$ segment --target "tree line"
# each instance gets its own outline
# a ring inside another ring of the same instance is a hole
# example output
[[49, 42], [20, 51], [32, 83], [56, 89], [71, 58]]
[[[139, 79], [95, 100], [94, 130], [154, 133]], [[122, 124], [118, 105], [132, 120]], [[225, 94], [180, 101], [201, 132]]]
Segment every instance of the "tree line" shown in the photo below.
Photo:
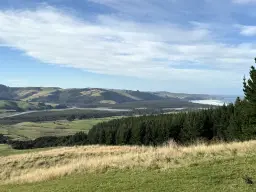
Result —
[[23, 141], [15, 140], [8, 140], [7, 143], [8, 144], [12, 146], [12, 148], [21, 150], [26, 149], [43, 148], [52, 147], [63, 146], [67, 146], [84, 145], [89, 144], [87, 136], [87, 134], [83, 132], [79, 132], [74, 135], [64, 136], [60, 136], [58, 137], [54, 136], [40, 137], [34, 140]]
[[12, 147], [18, 149], [68, 145], [66, 146], [92, 144], [121, 145], [160, 145], [172, 139], [181, 144], [188, 144], [199, 140], [210, 141], [219, 140], [224, 141], [247, 140], [256, 138], [256, 69], [252, 66], [250, 70], [250, 76], [248, 80], [244, 79], [243, 85], [244, 99], [242, 100], [238, 97], [234, 104], [225, 105], [221, 107], [213, 108], [197, 111], [183, 112], [176, 114], [146, 115], [148, 116], [131, 117], [113, 120], [97, 124], [89, 131], [88, 135], [84, 133], [78, 133], [72, 136], [60, 137], [47, 137], [39, 138], [33, 141], [10, 141], [9, 143]]
[[242, 105], [242, 101], [238, 100], [235, 105], [231, 104], [227, 106], [223, 106], [215, 109], [211, 109], [188, 112], [182, 112], [177, 114], [153, 115], [134, 117], [126, 117], [119, 119], [115, 119], [107, 122], [103, 122], [96, 125], [90, 130], [88, 134], [81, 132], [75, 134], [75, 135], [56, 137], [42, 137], [29, 141], [11, 141], [7, 142], [15, 149], [27, 149], [48, 147], [81, 145], [94, 144], [119, 145], [160, 145], [169, 140], [172, 139], [181, 144], [186, 144], [191, 143], [197, 140], [211, 141], [214, 140], [231, 141], [236, 140], [245, 140], [253, 138], [255, 136], [245, 123], [245, 118], [240, 116], [239, 106]]
[[231, 141], [236, 140], [247, 140], [255, 137], [255, 133], [253, 133], [253, 128], [249, 128], [246, 123], [247, 123], [246, 119], [240, 116], [240, 112], [242, 103], [238, 98], [235, 105], [231, 104], [227, 106], [223, 106], [216, 109], [210, 109], [198, 111], [174, 114], [151, 116], [146, 116], [134, 118], [135, 117], [113, 120], [108, 122], [104, 122], [96, 125], [88, 132], [89, 144], [125, 145], [157, 145], [162, 144], [170, 139], [172, 139], [181, 144], [186, 144], [191, 143], [197, 140], [211, 141], [214, 140]]

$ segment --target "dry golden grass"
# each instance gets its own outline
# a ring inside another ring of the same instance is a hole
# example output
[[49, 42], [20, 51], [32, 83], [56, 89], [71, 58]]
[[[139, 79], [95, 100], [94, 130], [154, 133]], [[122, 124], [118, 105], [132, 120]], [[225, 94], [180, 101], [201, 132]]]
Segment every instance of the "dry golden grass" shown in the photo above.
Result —
[[83, 95], [92, 96], [94, 97], [98, 97], [102, 95], [100, 94], [104, 92], [103, 91], [96, 89], [91, 89], [91, 90], [79, 92]]
[[159, 147], [119, 146], [89, 146], [71, 147], [57, 148], [46, 151], [2, 157], [0, 157], [0, 184], [36, 182], [55, 178], [71, 174], [71, 173], [90, 172], [104, 172], [113, 169], [132, 169], [136, 168], [147, 169], [157, 169], [164, 170], [184, 166], [195, 165], [202, 162], [223, 159], [227, 159], [234, 158], [238, 156], [248, 156], [256, 152], [256, 141], [248, 141], [246, 142], [223, 143], [211, 145], [201, 144], [186, 147], [178, 146], [172, 143], [168, 145]]

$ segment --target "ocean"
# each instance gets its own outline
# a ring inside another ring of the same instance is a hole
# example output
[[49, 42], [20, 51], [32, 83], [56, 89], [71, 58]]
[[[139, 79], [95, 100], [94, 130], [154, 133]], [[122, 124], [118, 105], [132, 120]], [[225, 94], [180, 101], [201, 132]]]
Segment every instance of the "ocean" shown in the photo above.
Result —
[[[224, 96], [220, 99], [216, 99], [200, 100], [193, 100], [190, 102], [195, 103], [203, 104], [216, 105], [221, 106], [225, 104], [234, 103], [237, 97], [238, 96]], [[239, 97], [242, 98], [244, 97]]]

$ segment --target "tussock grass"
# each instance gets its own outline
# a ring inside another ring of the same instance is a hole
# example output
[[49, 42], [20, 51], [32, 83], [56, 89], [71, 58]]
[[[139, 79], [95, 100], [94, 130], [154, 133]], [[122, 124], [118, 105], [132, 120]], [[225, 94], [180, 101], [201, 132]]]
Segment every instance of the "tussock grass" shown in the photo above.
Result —
[[209, 161], [216, 161], [226, 159], [233, 159], [237, 157], [249, 156], [256, 152], [256, 141], [248, 141], [246, 142], [220, 143], [212, 145], [198, 144], [187, 147], [178, 146], [173, 143], [160, 147], [130, 146], [98, 146], [100, 145], [90, 146], [69, 147], [59, 148], [26, 154], [15, 155], [3, 157], [0, 157], [0, 184], [29, 183], [54, 179], [74, 173], [89, 172], [104, 172], [115, 169], [128, 170], [138, 169], [159, 170], [167, 170], [173, 168], [189, 166], [195, 166], [201, 163]]

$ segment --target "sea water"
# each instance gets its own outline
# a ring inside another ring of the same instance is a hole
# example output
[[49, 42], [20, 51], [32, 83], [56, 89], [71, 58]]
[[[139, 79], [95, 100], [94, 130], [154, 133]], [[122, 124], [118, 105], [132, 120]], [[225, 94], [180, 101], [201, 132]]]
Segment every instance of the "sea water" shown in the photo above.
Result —
[[[234, 103], [237, 98], [237, 96], [224, 96], [219, 99], [215, 99], [201, 100], [193, 100], [190, 102], [194, 103], [203, 104], [214, 105], [221, 106], [225, 104]], [[241, 99], [243, 98], [241, 97], [240, 97]]]

